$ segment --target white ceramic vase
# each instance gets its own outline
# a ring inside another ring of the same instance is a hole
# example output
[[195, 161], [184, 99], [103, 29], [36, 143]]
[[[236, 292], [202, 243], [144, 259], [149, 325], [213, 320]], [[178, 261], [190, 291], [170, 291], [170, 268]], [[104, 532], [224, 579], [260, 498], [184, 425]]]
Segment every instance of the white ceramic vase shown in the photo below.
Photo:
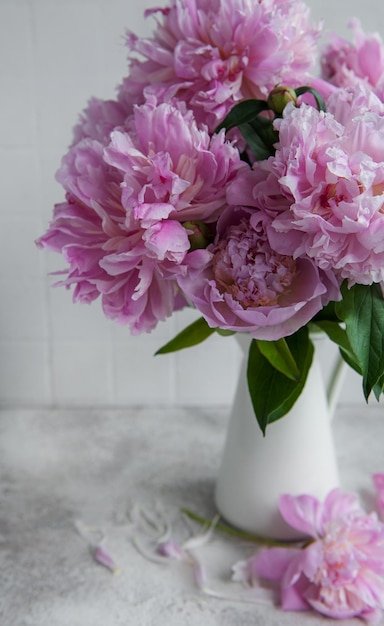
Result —
[[216, 506], [225, 520], [241, 530], [277, 539], [298, 539], [298, 534], [285, 523], [278, 510], [278, 499], [281, 494], [288, 493], [293, 495], [310, 494], [321, 499], [333, 488], [339, 486], [339, 476], [331, 423], [331, 419], [345, 368], [337, 363], [331, 376], [329, 389], [325, 389], [320, 363], [316, 349], [305, 387], [300, 397], [287, 415], [268, 426], [264, 437], [255, 418], [248, 390], [246, 377], [247, 357], [250, 339], [247, 335], [237, 335], [244, 354], [238, 385], [233, 405], [215, 494]]

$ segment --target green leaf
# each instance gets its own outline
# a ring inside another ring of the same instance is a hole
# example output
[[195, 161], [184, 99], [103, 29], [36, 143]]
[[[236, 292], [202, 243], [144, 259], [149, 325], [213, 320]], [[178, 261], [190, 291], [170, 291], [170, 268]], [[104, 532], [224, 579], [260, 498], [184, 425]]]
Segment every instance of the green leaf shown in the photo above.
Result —
[[267, 425], [281, 418], [291, 409], [303, 390], [312, 361], [314, 348], [312, 343], [309, 339], [308, 329], [304, 327], [285, 339], [299, 370], [299, 379], [295, 381], [290, 380], [287, 376], [278, 371], [261, 352], [256, 340], [252, 341], [249, 352], [247, 373], [248, 387], [256, 418], [264, 435]]
[[257, 161], [261, 161], [269, 158], [272, 154], [268, 146], [264, 143], [263, 139], [256, 134], [252, 128], [250, 124], [242, 124], [238, 126], [241, 133], [246, 141], [249, 147], [252, 151], [254, 156]]
[[291, 380], [298, 381], [300, 377], [300, 373], [295, 360], [289, 348], [286, 340], [283, 338], [275, 341], [256, 340], [259, 349], [261, 353], [268, 361], [272, 366]]
[[316, 102], [319, 111], [323, 111], [326, 112], [326, 106], [324, 101], [320, 94], [314, 89], [311, 87], [307, 86], [303, 86], [295, 90], [296, 96], [298, 97], [303, 94], [308, 93], [312, 94]]
[[215, 331], [221, 336], [225, 337], [230, 336], [232, 336], [237, 333], [234, 331], [219, 328], [215, 328]]
[[259, 113], [268, 109], [267, 101], [251, 99], [249, 100], [245, 100], [234, 106], [229, 112], [220, 125], [216, 128], [215, 133], [219, 132], [223, 127], [227, 131], [242, 124], [252, 121]]
[[340, 349], [340, 354], [345, 362], [354, 370], [360, 375], [362, 375], [362, 369], [359, 363], [357, 362], [356, 357], [352, 358], [350, 353], [345, 351], [341, 348]]
[[256, 160], [263, 160], [268, 158], [274, 154], [275, 152], [274, 144], [278, 141], [278, 134], [273, 127], [273, 123], [271, 120], [258, 116], [248, 123], [243, 123], [238, 126], [239, 129], [255, 156]]
[[317, 323], [317, 321], [335, 321], [340, 323], [340, 318], [336, 315], [335, 308], [336, 303], [333, 301], [331, 301], [319, 311], [312, 320], [313, 322]]
[[246, 141], [249, 147], [252, 151], [255, 158], [258, 161], [264, 160], [268, 158], [273, 154], [268, 146], [266, 145], [261, 137], [255, 133], [250, 124], [242, 124], [238, 126], [241, 133]]
[[312, 324], [317, 327], [327, 334], [330, 340], [337, 344], [340, 349], [340, 353], [344, 360], [356, 371], [360, 374], [362, 374], [361, 367], [354, 353], [345, 329], [337, 322], [326, 320], [318, 320]]
[[275, 153], [275, 145], [279, 139], [279, 135], [278, 131], [274, 128], [273, 124], [273, 120], [263, 117], [259, 115], [249, 123], [253, 130], [259, 137], [263, 142], [268, 149], [271, 155]]
[[169, 353], [197, 345], [202, 342], [215, 332], [215, 328], [210, 328], [204, 318], [200, 318], [184, 329], [169, 342], [159, 349], [154, 355]]
[[384, 373], [383, 375], [378, 381], [373, 388], [373, 391], [377, 401], [381, 400], [380, 399], [381, 394], [383, 393], [384, 387]]
[[341, 288], [343, 299], [335, 305], [338, 316], [346, 323], [346, 332], [353, 351], [361, 366], [363, 377], [363, 387], [364, 395], [367, 401], [372, 390], [378, 385], [384, 374], [384, 301], [380, 286], [376, 284], [369, 285], [355, 285], [349, 289], [345, 282]]

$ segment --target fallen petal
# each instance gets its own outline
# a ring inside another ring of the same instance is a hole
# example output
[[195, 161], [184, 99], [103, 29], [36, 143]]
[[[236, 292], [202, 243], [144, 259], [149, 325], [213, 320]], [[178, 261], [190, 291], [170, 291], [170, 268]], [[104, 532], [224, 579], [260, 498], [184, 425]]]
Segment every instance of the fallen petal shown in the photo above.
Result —
[[170, 557], [161, 555], [155, 551], [152, 550], [145, 546], [140, 539], [136, 535], [132, 539], [132, 544], [136, 549], [143, 557], [149, 561], [156, 563], [166, 564], [170, 562]]
[[102, 545], [98, 545], [93, 551], [93, 556], [94, 560], [108, 569], [114, 573], [117, 573], [119, 570], [113, 558], [110, 554]]
[[166, 540], [168, 541], [163, 541], [158, 544], [156, 551], [160, 556], [172, 559], [183, 560], [186, 558], [186, 554], [182, 547], [178, 543], [171, 540]]
[[206, 570], [204, 566], [198, 558], [194, 556], [191, 556], [191, 561], [193, 572], [195, 582], [198, 588], [203, 591], [207, 588], [207, 575]]

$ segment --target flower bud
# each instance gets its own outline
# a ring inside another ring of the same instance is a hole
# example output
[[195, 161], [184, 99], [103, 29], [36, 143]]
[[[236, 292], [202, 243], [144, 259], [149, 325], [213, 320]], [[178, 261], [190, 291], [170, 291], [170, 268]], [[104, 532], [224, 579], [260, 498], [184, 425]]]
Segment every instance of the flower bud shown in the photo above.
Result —
[[287, 86], [281, 85], [277, 85], [269, 94], [267, 102], [270, 109], [277, 115], [281, 115], [286, 105], [290, 102], [296, 103], [297, 97], [295, 91], [291, 88]]
[[189, 221], [183, 223], [184, 228], [186, 228], [188, 232], [188, 236], [190, 243], [190, 251], [206, 248], [213, 239], [211, 230], [209, 226], [203, 222], [199, 220]]

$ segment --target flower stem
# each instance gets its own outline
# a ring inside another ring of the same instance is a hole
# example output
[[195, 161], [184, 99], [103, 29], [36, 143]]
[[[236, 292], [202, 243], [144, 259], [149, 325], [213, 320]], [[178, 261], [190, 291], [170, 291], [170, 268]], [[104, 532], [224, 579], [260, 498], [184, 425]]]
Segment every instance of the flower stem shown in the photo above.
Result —
[[[220, 532], [234, 536], [250, 542], [258, 543], [258, 544], [270, 547], [284, 547], [288, 548], [290, 547], [294, 548], [303, 543], [303, 540], [277, 540], [271, 539], [258, 535], [239, 530], [221, 522], [215, 523], [215, 529]], [[205, 526], [211, 524], [210, 520], [183, 507], [180, 511], [189, 518]]]

